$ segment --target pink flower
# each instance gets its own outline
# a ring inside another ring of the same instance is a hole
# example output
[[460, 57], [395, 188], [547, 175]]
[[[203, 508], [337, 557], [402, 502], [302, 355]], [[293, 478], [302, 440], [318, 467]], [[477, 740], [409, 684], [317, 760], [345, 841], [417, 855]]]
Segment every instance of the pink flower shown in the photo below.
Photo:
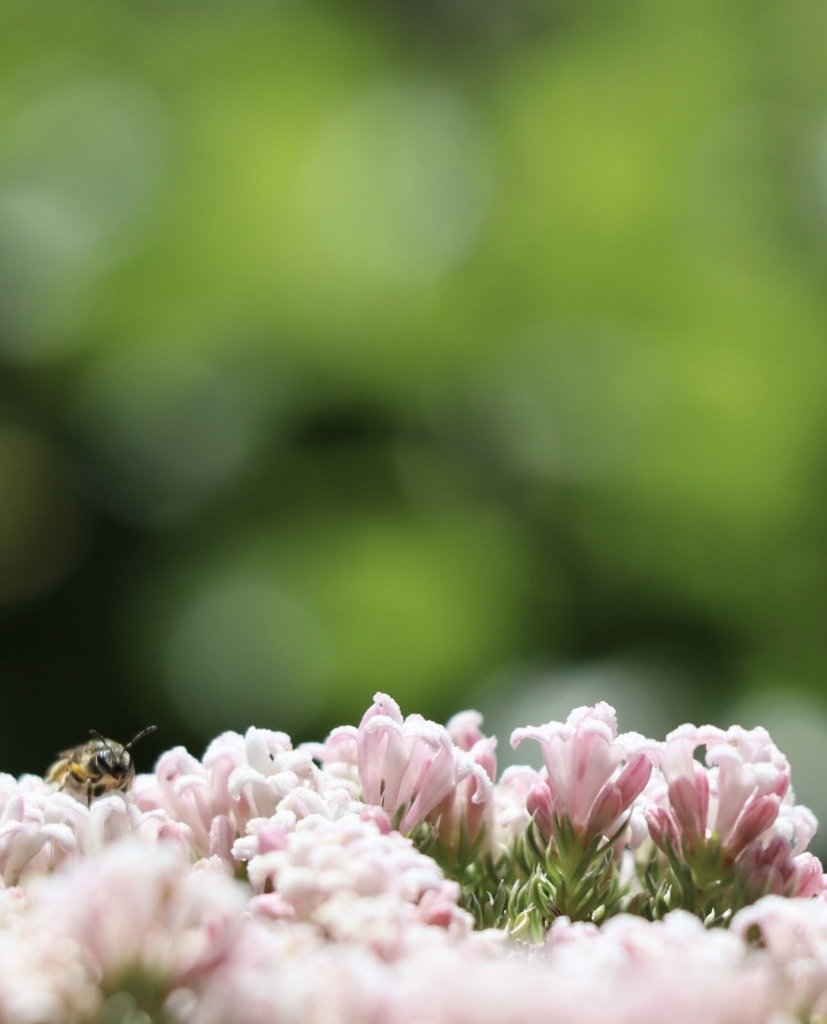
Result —
[[773, 743], [765, 729], [745, 730], [737, 725], [716, 734], [711, 729], [705, 739], [707, 750], [707, 762], [710, 766], [717, 765], [717, 799], [715, 827], [725, 846], [733, 857], [773, 824], [778, 815], [781, 803], [789, 788], [791, 775], [789, 763]]
[[827, 1012], [827, 902], [820, 900], [787, 899], [774, 895], [768, 895], [737, 913], [732, 922], [731, 931], [746, 940], [760, 941], [766, 957], [765, 972], [773, 981], [780, 1020], [822, 1020]]
[[589, 924], [571, 924], [564, 919], [553, 923], [547, 944], [551, 980], [556, 981], [563, 1004], [573, 1005], [579, 992], [583, 1008], [582, 1016], [573, 1013], [566, 1020], [596, 1022], [608, 1020], [631, 1023], [662, 1020], [665, 1010], [671, 1024], [694, 1024], [698, 1021], [712, 1021], [722, 1024], [767, 1024], [775, 1007], [772, 980], [750, 957], [743, 940], [722, 929], [707, 930], [695, 916], [676, 910], [661, 921], [651, 922], [627, 915], [617, 915], [598, 930]]
[[552, 793], [547, 781], [549, 776], [544, 772], [541, 781], [529, 790], [525, 799], [525, 805], [541, 836], [546, 843], [550, 843], [555, 834], [555, 808]]
[[[750, 844], [771, 831], [790, 786], [789, 764], [763, 729], [745, 730], [737, 726], [725, 731], [712, 726], [699, 727], [685, 724], [669, 734], [660, 750], [659, 763], [668, 789], [668, 806], [649, 810], [646, 816], [656, 843], [668, 832], [672, 841], [679, 835], [679, 848], [691, 858], [714, 837], [726, 859], [733, 863]], [[707, 769], [695, 760], [694, 753], [699, 746], [706, 746]], [[663, 815], [671, 816], [671, 823], [666, 827]]]
[[[49, 870], [68, 857], [76, 854], [84, 844], [89, 812], [84, 805], [67, 794], [59, 792], [36, 776], [24, 776], [19, 782], [10, 776], [1, 776], [0, 781], [0, 870], [5, 885], [15, 885], [24, 876]], [[122, 809], [124, 802], [119, 795], [113, 798]]]
[[397, 703], [385, 694], [377, 693], [374, 698], [374, 704], [365, 714], [357, 730], [357, 761], [364, 802], [382, 807], [402, 832], [407, 833], [416, 825], [426, 819], [442, 801], [452, 793], [463, 779], [474, 773], [485, 787], [484, 772], [475, 771], [474, 761], [455, 747], [446, 729], [417, 715], [411, 715], [404, 719]]
[[818, 831], [818, 823], [816, 817], [810, 809], [802, 805], [795, 803], [795, 799], [791, 786], [780, 804], [778, 816], [773, 826], [772, 831], [774, 835], [782, 836], [789, 845], [791, 852], [794, 856], [804, 852]]
[[[566, 822], [584, 842], [601, 835], [610, 835], [615, 832], [634, 801], [645, 788], [652, 770], [650, 755], [644, 748], [644, 738], [634, 733], [618, 736], [615, 712], [608, 704], [601, 702], [594, 706], [575, 709], [564, 724], [552, 722], [542, 726], [517, 729], [512, 733], [511, 744], [516, 748], [525, 738], [539, 741], [547, 774], [543, 779], [550, 793], [552, 813], [556, 822]], [[533, 800], [537, 810], [544, 803], [539, 794], [534, 793]]]
[[357, 730], [352, 724], [338, 727], [331, 731], [324, 743], [318, 744], [307, 744], [312, 756], [321, 763], [325, 770], [338, 774], [350, 776], [352, 771], [352, 777], [358, 778], [357, 766], [358, 758], [358, 749]]
[[0, 1020], [13, 1024], [62, 1024], [67, 1021], [91, 1020], [100, 1008], [101, 997], [96, 978], [85, 968], [73, 943], [49, 923], [32, 912], [29, 900], [22, 888], [0, 890]]
[[471, 848], [484, 831], [488, 834], [489, 846], [493, 831], [494, 793], [493, 783], [496, 776], [496, 738], [483, 736], [479, 728], [483, 719], [477, 712], [469, 711], [455, 716], [447, 723], [447, 732], [460, 751], [466, 751], [471, 765], [470, 772], [429, 814], [427, 819], [436, 826], [440, 844], [453, 855], [459, 853], [462, 840]]
[[767, 843], [753, 842], [747, 847], [739, 863], [740, 871], [752, 900], [768, 894], [795, 897], [823, 896], [825, 892], [823, 868], [819, 859], [806, 852], [793, 856], [788, 842], [781, 836], [775, 835]]
[[[201, 762], [180, 746], [161, 755], [153, 775], [137, 777], [133, 788], [136, 802], [144, 811], [161, 810], [188, 831], [191, 844], [200, 856], [213, 856], [218, 848], [227, 852], [226, 830], [230, 822], [236, 835], [242, 833], [250, 819], [269, 817], [288, 799], [295, 816], [320, 812], [329, 805], [339, 806], [352, 804], [352, 797], [340, 780], [325, 782], [329, 797], [319, 791], [319, 773], [307, 748], [294, 749], [286, 734], [251, 727], [244, 736], [231, 732], [224, 733], [211, 743]], [[220, 818], [225, 821], [223, 837], [219, 842], [214, 823]]]
[[478, 711], [467, 710], [458, 713], [451, 717], [446, 725], [446, 729], [453, 743], [462, 750], [470, 752], [482, 742], [491, 742], [480, 729], [484, 718]]
[[[373, 823], [351, 815], [336, 821], [311, 817], [299, 822], [293, 832], [271, 835], [266, 824], [260, 832], [260, 852], [250, 859], [247, 873], [256, 892], [278, 894], [278, 915], [321, 925], [328, 936], [353, 939], [360, 934], [354, 922], [363, 921], [365, 941], [374, 941], [378, 934], [395, 936], [408, 920], [468, 929], [467, 917], [455, 906], [460, 892], [456, 883], [447, 881], [434, 861], [416, 850], [410, 840], [396, 832], [385, 834]], [[269, 915], [273, 913], [272, 901], [265, 899], [253, 905]], [[244, 840], [236, 844], [236, 856], [250, 848]]]
[[393, 995], [394, 968], [368, 947], [358, 944], [325, 944], [300, 924], [283, 925], [256, 918], [246, 923], [237, 943], [233, 959], [212, 972], [196, 993], [175, 992], [165, 1005], [172, 1019], [194, 1024], [271, 1024], [275, 1022], [335, 1022], [339, 1024], [391, 1024], [390, 1008], [398, 998]]
[[503, 773], [495, 788], [494, 798], [495, 806], [494, 824], [495, 830], [495, 845], [508, 848], [516, 839], [524, 834], [533, 812], [527, 806], [529, 795], [535, 787], [539, 787], [545, 792], [549, 792], [541, 774], [529, 766], [510, 766]]
[[212, 773], [183, 747], [176, 747], [161, 755], [156, 765], [154, 775], [138, 776], [133, 787], [135, 801], [143, 810], [164, 809], [176, 823], [186, 826], [193, 846], [200, 856], [208, 856], [212, 823], [216, 816], [231, 812], [233, 804], [227, 789], [228, 771]]
[[204, 765], [214, 772], [221, 766], [222, 775], [233, 764], [227, 780], [228, 792], [233, 801], [233, 812], [239, 831], [243, 831], [248, 819], [272, 815], [285, 797], [298, 789], [316, 790], [318, 771], [307, 748], [294, 749], [290, 738], [284, 733], [250, 727], [243, 737], [233, 733], [225, 733], [208, 747], [204, 757]]
[[75, 948], [79, 957], [97, 977], [115, 981], [128, 971], [145, 971], [169, 988], [190, 984], [230, 955], [246, 901], [243, 888], [219, 871], [193, 869], [188, 859], [171, 846], [150, 846], [133, 840], [115, 843], [99, 854], [81, 859], [32, 893], [30, 912], [39, 929], [61, 936], [63, 942]]

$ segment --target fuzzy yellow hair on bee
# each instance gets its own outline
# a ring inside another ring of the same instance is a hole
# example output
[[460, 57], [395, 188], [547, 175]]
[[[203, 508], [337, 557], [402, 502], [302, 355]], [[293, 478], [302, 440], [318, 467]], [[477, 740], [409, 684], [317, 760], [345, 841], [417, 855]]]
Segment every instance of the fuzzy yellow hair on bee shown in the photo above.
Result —
[[130, 750], [136, 742], [155, 731], [156, 726], [152, 725], [142, 730], [125, 745], [106, 738], [94, 730], [90, 730], [91, 740], [60, 753], [45, 775], [45, 780], [90, 806], [93, 798], [115, 791], [128, 791], [135, 774], [135, 767]]

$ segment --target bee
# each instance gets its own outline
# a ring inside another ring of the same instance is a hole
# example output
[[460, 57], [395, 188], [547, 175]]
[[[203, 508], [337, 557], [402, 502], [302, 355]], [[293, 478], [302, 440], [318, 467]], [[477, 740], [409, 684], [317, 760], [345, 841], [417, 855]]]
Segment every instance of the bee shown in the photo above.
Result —
[[65, 791], [90, 806], [93, 798], [117, 790], [126, 792], [129, 788], [136, 772], [130, 750], [136, 742], [155, 731], [156, 726], [152, 725], [142, 730], [124, 745], [106, 738], [95, 730], [90, 730], [91, 740], [60, 753], [57, 760], [47, 771], [44, 781], [56, 784], [58, 791]]

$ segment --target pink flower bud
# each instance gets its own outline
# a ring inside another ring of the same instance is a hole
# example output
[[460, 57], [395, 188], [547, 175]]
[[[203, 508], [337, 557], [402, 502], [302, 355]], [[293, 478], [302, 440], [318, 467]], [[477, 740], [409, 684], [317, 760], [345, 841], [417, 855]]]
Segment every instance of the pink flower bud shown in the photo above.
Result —
[[541, 835], [548, 844], [554, 836], [553, 804], [550, 790], [546, 784], [540, 784], [532, 787], [528, 792], [526, 799], [526, 807], [529, 813], [533, 818]]
[[682, 774], [669, 781], [668, 790], [670, 803], [688, 848], [693, 849], [706, 838], [706, 834], [710, 792], [708, 776], [702, 766], [693, 761], [691, 777]]
[[634, 800], [641, 794], [649, 780], [652, 770], [652, 762], [646, 754], [641, 752], [632, 756], [616, 780], [606, 785], [595, 803], [590, 816], [587, 830], [590, 835], [609, 834], [615, 831], [620, 819], [629, 809]]
[[210, 829], [208, 855], [218, 859], [232, 870], [234, 869], [235, 861], [232, 855], [232, 848], [236, 837], [235, 826], [228, 815], [217, 815], [213, 821]]
[[778, 815], [780, 799], [776, 794], [772, 794], [757, 798], [748, 803], [730, 835], [723, 838], [723, 847], [727, 855], [731, 860], [735, 860], [746, 847], [756, 839], [773, 824]]
[[681, 838], [679, 829], [672, 814], [664, 808], [653, 804], [645, 810], [645, 817], [651, 838], [660, 849], [666, 851], [670, 848], [674, 851], [681, 851]]
[[794, 857], [795, 871], [795, 876], [791, 895], [800, 898], [809, 898], [817, 896], [824, 896], [827, 891], [827, 876], [825, 876], [821, 861], [812, 854], [806, 852]]
[[478, 711], [468, 710], [454, 715], [447, 723], [446, 728], [454, 744], [462, 750], [469, 752], [477, 743], [486, 739], [480, 728], [482, 724], [482, 716]]

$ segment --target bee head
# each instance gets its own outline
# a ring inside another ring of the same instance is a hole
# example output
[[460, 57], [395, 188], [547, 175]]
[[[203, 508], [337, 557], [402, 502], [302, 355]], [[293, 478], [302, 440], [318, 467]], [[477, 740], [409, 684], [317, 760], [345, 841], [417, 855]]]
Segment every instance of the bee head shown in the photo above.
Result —
[[91, 734], [96, 737], [100, 748], [94, 755], [94, 762], [95, 768], [100, 775], [120, 780], [129, 776], [132, 770], [132, 763], [131, 756], [126, 748], [119, 744], [109, 740], [92, 729]]
[[126, 778], [132, 772], [132, 759], [128, 751], [123, 748], [116, 749], [107, 745], [95, 755], [95, 763], [100, 773], [118, 779]]
[[102, 776], [108, 776], [118, 780], [129, 779], [134, 771], [130, 749], [135, 742], [155, 730], [156, 726], [149, 726], [131, 739], [125, 746], [106, 739], [103, 735], [95, 730], [90, 730], [90, 734], [96, 738], [101, 746], [95, 755], [95, 766]]

